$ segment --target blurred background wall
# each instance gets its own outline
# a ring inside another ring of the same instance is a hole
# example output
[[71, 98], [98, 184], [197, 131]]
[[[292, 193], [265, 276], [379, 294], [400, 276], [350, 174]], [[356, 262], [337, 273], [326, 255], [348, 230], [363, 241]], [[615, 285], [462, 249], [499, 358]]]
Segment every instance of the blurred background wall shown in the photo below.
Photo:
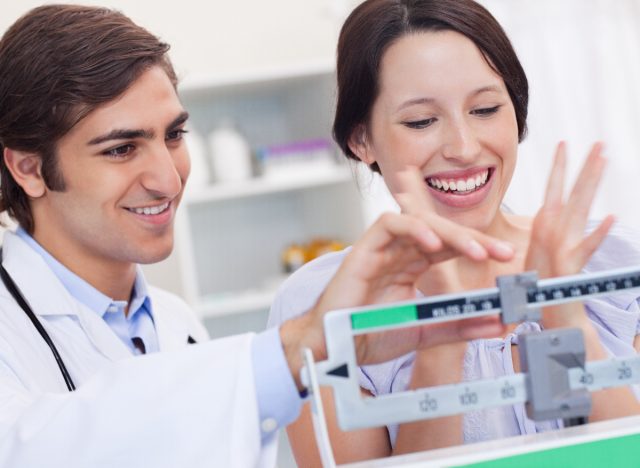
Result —
[[[613, 211], [624, 222], [640, 228], [640, 220], [635, 205], [640, 191], [637, 181], [640, 177], [640, 0], [482, 0], [504, 26], [512, 40], [530, 79], [531, 93], [529, 136], [522, 145], [519, 164], [506, 202], [517, 212], [534, 213], [540, 202], [555, 144], [562, 139], [568, 141], [570, 154], [569, 173], [574, 176], [591, 142], [603, 139], [610, 162], [604, 183], [595, 205], [594, 217]], [[89, 0], [78, 3], [107, 5], [121, 10], [172, 44], [172, 57], [181, 76], [189, 81], [317, 61], [332, 61], [340, 25], [350, 10], [360, 2], [353, 0], [278, 0], [210, 1], [186, 0], [175, 2], [144, 0]], [[32, 0], [3, 1], [0, 31], [4, 31], [17, 17], [42, 2]], [[365, 177], [360, 181], [363, 191], [374, 196], [369, 211], [369, 220], [392, 204], [387, 201], [378, 181]]]
[[[529, 78], [531, 95], [530, 104], [529, 135], [521, 147], [518, 164], [506, 202], [516, 213], [533, 214], [541, 202], [554, 148], [560, 139], [569, 142], [569, 172], [572, 180], [593, 141], [605, 141], [609, 165], [593, 211], [594, 218], [613, 212], [623, 222], [640, 229], [640, 213], [637, 208], [640, 195], [640, 22], [640, 0], [482, 0], [503, 25], [513, 42]], [[233, 77], [308, 64], [332, 62], [339, 29], [345, 17], [359, 2], [355, 0], [246, 0], [242, 1], [190, 0], [171, 2], [160, 0], [85, 0], [77, 3], [105, 5], [119, 9], [172, 45], [171, 55], [179, 75], [187, 82], [233, 81]], [[364, 197], [364, 218], [370, 223], [380, 212], [395, 207], [381, 181], [364, 170], [357, 173], [358, 185]], [[265, 327], [266, 310], [207, 320], [206, 324], [213, 335], [220, 335]], [[43, 2], [32, 0], [2, 0], [0, 34], [22, 14]], [[179, 277], [178, 270], [170, 267], [151, 280], [166, 286], [190, 280]], [[283, 439], [279, 466], [295, 466]]]

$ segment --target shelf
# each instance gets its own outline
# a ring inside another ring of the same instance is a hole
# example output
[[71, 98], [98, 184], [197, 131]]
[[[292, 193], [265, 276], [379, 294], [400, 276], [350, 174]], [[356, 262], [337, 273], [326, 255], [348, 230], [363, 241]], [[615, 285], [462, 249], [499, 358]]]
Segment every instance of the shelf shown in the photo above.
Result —
[[309, 62], [260, 70], [248, 71], [238, 73], [203, 76], [188, 76], [180, 83], [180, 93], [182, 97], [191, 98], [218, 92], [231, 92], [257, 88], [264, 89], [272, 85], [284, 86], [289, 83], [316, 76], [333, 74], [335, 69], [334, 60], [318, 60]]
[[348, 182], [353, 180], [353, 176], [349, 166], [342, 166], [336, 165], [335, 169], [329, 169], [314, 173], [306, 172], [286, 179], [258, 177], [244, 182], [221, 184], [214, 184], [201, 188], [196, 189], [185, 195], [185, 201], [190, 204], [211, 202], [264, 195], [271, 193], [279, 193]]
[[260, 310], [268, 310], [272, 304], [279, 284], [263, 289], [255, 289], [237, 293], [230, 293], [203, 299], [196, 307], [199, 316], [203, 319], [228, 315], [239, 314]]

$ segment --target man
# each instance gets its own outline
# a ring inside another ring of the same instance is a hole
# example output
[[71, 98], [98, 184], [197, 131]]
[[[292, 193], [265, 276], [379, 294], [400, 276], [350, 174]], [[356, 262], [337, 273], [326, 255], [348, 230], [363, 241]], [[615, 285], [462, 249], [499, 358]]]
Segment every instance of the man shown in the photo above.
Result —
[[[411, 277], [404, 268], [411, 264], [416, 273], [427, 267], [435, 251], [439, 260], [458, 251], [473, 258], [505, 257], [493, 240], [474, 232], [458, 229], [455, 242], [443, 241], [424, 220], [404, 215], [383, 216], [358, 243], [313, 311], [277, 329], [212, 341], [186, 304], [176, 297], [147, 285], [137, 264], [162, 261], [172, 250], [174, 217], [189, 173], [189, 159], [182, 137], [188, 117], [176, 94], [176, 76], [167, 55], [168, 46], [118, 12], [94, 7], [55, 5], [36, 8], [17, 21], [0, 40], [0, 89], [1, 209], [18, 222], [17, 233], [7, 232], [3, 245], [3, 285], [0, 289], [0, 467], [270, 466], [274, 462], [276, 430], [294, 420], [301, 410], [301, 350], [308, 346], [319, 360], [326, 354], [321, 319], [328, 309], [410, 297]], [[409, 333], [392, 348], [384, 338], [362, 340], [357, 349], [362, 362], [374, 362], [400, 355], [414, 348], [499, 331], [496, 321], [481, 322], [471, 326], [440, 326], [437, 333]]]

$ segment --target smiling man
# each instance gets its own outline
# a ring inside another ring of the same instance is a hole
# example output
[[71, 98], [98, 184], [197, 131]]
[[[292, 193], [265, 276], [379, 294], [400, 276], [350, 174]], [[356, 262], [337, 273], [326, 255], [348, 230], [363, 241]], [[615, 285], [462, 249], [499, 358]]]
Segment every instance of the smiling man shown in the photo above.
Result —
[[164, 260], [172, 251], [174, 218], [191, 168], [183, 137], [188, 116], [176, 93], [177, 78], [167, 56], [168, 46], [120, 13], [102, 8], [57, 5], [36, 8], [15, 23], [0, 40], [0, 89], [1, 209], [18, 221], [18, 231], [6, 233], [3, 245], [3, 281], [5, 286], [0, 293], [0, 466], [251, 466], [272, 460], [275, 430], [295, 418], [301, 401], [276, 331], [254, 339], [250, 335], [211, 342], [190, 308], [176, 297], [147, 285], [138, 265]]

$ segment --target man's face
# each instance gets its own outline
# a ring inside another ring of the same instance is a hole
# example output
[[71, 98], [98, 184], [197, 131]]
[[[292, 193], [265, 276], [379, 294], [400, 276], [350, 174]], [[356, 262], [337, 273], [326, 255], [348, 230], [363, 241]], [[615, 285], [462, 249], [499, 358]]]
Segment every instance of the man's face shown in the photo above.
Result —
[[187, 116], [166, 73], [160, 67], [153, 67], [142, 74], [120, 97], [97, 108], [89, 114], [57, 143], [57, 163], [66, 187], [64, 191], [46, 190], [45, 195], [32, 201], [35, 225], [34, 238], [67, 266], [92, 265], [99, 268], [136, 263], [152, 263], [166, 258], [172, 250], [174, 218], [190, 168], [187, 149], [182, 137]]

